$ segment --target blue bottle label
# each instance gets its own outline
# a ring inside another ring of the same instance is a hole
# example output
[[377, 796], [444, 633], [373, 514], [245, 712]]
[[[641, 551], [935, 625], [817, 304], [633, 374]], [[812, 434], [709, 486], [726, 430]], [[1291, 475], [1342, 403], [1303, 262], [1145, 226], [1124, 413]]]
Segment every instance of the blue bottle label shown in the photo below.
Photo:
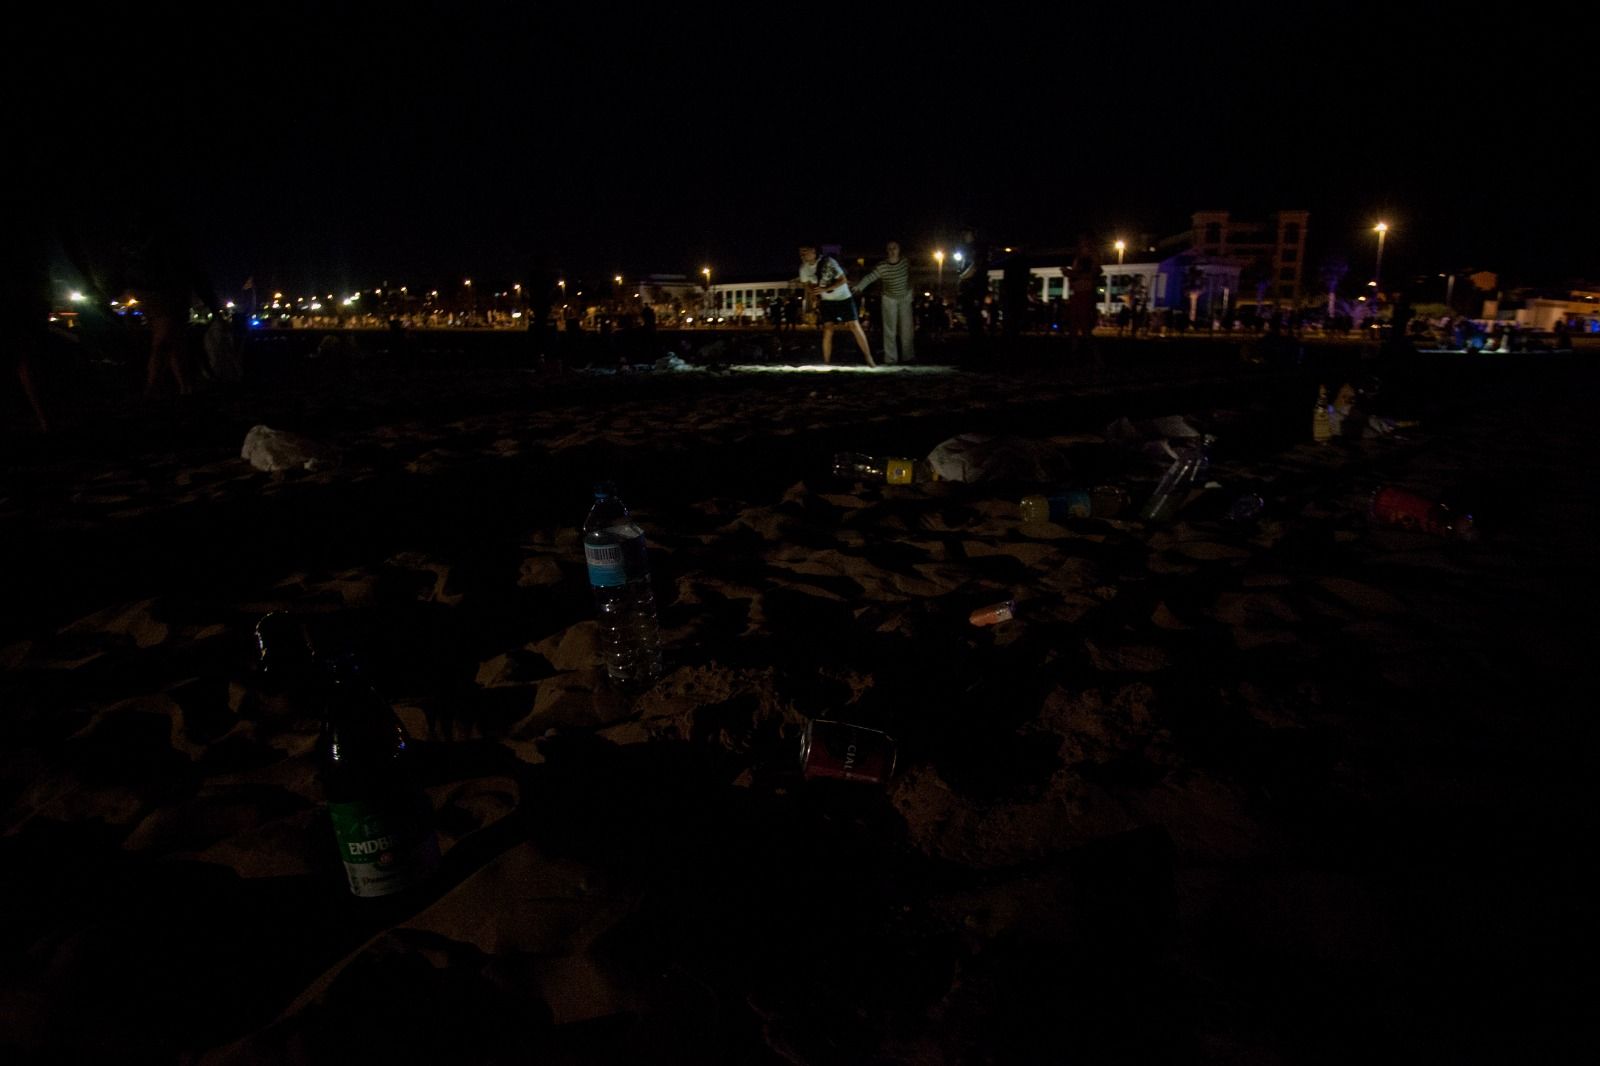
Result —
[[645, 542], [641, 536], [633, 540], [617, 544], [585, 545], [585, 555], [591, 585], [597, 587], [616, 587], [648, 575], [648, 560]]

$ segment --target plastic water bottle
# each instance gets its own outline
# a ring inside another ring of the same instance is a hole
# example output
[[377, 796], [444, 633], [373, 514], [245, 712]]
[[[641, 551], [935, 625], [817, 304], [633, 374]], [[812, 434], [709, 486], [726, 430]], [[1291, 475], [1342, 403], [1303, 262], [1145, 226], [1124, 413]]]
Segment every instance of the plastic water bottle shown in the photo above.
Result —
[[1034, 495], [1023, 498], [1019, 504], [1023, 523], [1058, 522], [1068, 518], [1113, 518], [1126, 507], [1129, 501], [1127, 493], [1119, 487], [1101, 485], [1088, 490], [1073, 490], [1045, 495]]
[[613, 681], [624, 684], [650, 681], [662, 673], [658, 616], [650, 580], [647, 547], [642, 529], [633, 521], [625, 504], [609, 483], [596, 486], [593, 506], [583, 526], [584, 551], [601, 630], [602, 649], [608, 674]]
[[1198, 444], [1182, 449], [1141, 512], [1141, 518], [1149, 522], [1165, 522], [1174, 517], [1209, 466], [1209, 447], [1215, 440], [1208, 434]]
[[1323, 444], [1332, 439], [1335, 434], [1333, 423], [1329, 413], [1330, 407], [1328, 401], [1326, 387], [1319, 385], [1318, 396], [1312, 412], [1312, 438], [1315, 443]]

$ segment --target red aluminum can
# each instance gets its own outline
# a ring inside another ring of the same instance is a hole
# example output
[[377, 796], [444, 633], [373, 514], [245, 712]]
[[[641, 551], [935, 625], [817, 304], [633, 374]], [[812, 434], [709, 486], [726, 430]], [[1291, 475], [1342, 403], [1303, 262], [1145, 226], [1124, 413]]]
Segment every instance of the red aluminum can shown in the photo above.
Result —
[[882, 783], [892, 774], [896, 759], [896, 746], [893, 739], [882, 732], [831, 720], [812, 720], [806, 727], [801, 739], [800, 764], [805, 779], [826, 778]]

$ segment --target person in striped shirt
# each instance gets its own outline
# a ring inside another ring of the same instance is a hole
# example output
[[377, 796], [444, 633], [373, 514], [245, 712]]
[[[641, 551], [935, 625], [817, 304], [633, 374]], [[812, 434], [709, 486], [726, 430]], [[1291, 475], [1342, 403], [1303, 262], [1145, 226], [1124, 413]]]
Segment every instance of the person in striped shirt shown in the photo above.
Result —
[[874, 282], [881, 282], [881, 298], [884, 347], [884, 360], [887, 365], [914, 362], [914, 332], [913, 301], [909, 278], [909, 261], [902, 257], [899, 242], [890, 240], [886, 246], [886, 258], [860, 279], [856, 288], [861, 291]]

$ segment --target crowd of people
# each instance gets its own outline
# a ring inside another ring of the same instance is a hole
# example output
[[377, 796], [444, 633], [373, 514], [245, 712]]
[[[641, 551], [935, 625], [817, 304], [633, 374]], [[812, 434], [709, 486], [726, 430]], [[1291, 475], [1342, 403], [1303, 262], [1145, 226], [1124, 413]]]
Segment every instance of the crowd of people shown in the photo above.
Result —
[[[1404, 296], [1390, 307], [1381, 329], [1376, 307], [1360, 318], [1343, 308], [1283, 308], [1239, 302], [1224, 308], [1154, 307], [1137, 285], [1107, 306], [1098, 287], [1103, 275], [1097, 242], [1087, 233], [1060, 260], [1067, 296], [1043, 297], [1030, 272], [1036, 260], [1013, 248], [997, 260], [969, 226], [951, 255], [955, 296], [951, 300], [941, 285], [919, 292], [900, 242], [889, 240], [881, 258], [852, 281], [845, 267], [814, 245], [801, 245], [796, 276], [753, 308], [739, 305], [731, 317], [700, 309], [673, 309], [666, 323], [695, 329], [729, 323], [776, 331], [781, 352], [800, 326], [820, 329], [822, 361], [832, 363], [835, 336], [842, 333], [867, 365], [915, 363], [918, 338], [940, 344], [955, 330], [965, 335], [968, 358], [989, 355], [998, 341], [1032, 333], [1063, 337], [1069, 351], [1103, 365], [1096, 334], [1150, 339], [1190, 333], [1298, 338], [1308, 335], [1382, 337], [1389, 346], [1493, 352], [1569, 350], [1574, 329], [1563, 321], [1552, 331], [1536, 331], [1505, 322], [1480, 323], [1464, 316], [1418, 317]], [[246, 313], [221, 304], [175, 220], [155, 211], [136, 212], [112, 238], [90, 245], [38, 218], [23, 221], [11, 249], [13, 283], [4, 288], [3, 345], [10, 373], [41, 431], [49, 427], [49, 405], [39, 385], [40, 358], [62, 332], [52, 308], [48, 262], [52, 246], [63, 249], [88, 290], [72, 341], [122, 350], [122, 360], [139, 359], [145, 395], [190, 393], [202, 377], [234, 364], [251, 330], [333, 332], [364, 328], [386, 330], [402, 351], [410, 331], [446, 328], [526, 330], [536, 357], [575, 358], [592, 349], [646, 353], [654, 344], [658, 311], [650, 302], [612, 300], [592, 307], [552, 298], [561, 282], [553, 275], [530, 285], [505, 307], [465, 309], [407, 303], [311, 312], [301, 308]], [[991, 283], [991, 267], [999, 263], [1000, 284]]]

